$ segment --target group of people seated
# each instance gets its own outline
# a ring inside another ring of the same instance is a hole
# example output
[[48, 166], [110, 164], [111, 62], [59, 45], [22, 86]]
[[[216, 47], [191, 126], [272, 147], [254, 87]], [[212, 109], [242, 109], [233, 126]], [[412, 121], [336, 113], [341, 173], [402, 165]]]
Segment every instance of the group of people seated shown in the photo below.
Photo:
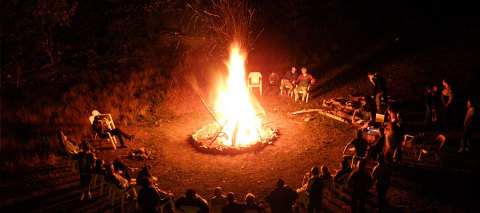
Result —
[[280, 89], [282, 94], [288, 95], [292, 94], [292, 90], [295, 95], [295, 100], [296, 102], [299, 98], [299, 94], [302, 93], [302, 101], [304, 101], [306, 97], [308, 91], [310, 87], [314, 85], [315, 81], [315, 80], [311, 75], [307, 73], [307, 68], [302, 66], [301, 70], [301, 74], [298, 74], [297, 71], [296, 67], [292, 67], [291, 70], [286, 72], [281, 81]]

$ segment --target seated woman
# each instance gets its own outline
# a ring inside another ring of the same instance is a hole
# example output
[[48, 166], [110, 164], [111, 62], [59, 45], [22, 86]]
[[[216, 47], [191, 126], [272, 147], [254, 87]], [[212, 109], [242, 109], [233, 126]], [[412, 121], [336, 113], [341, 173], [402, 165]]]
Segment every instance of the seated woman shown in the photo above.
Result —
[[107, 174], [107, 170], [105, 166], [105, 161], [102, 159], [97, 159], [95, 163], [95, 168], [94, 166], [93, 172], [94, 174], [105, 175]]
[[150, 164], [146, 164], [138, 174], [137, 177], [137, 183], [141, 183], [144, 179], [149, 178], [151, 178], [153, 180], [154, 184], [155, 182], [157, 179], [157, 178], [151, 175], [152, 167]]

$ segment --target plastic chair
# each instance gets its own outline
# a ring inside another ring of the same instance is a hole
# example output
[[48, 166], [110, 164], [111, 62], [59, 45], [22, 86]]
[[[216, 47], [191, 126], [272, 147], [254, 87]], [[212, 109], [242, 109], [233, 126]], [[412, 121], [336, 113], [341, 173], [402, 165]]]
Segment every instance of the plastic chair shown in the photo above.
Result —
[[[348, 177], [351, 174], [349, 173], [344, 175], [341, 180], [342, 183], [340, 184], [335, 181], [331, 181], [334, 183], [332, 183], [331, 192], [332, 192], [338, 195], [339, 199], [346, 197], [346, 192], [344, 192], [344, 188], [345, 189]], [[330, 199], [331, 201], [331, 198]]]
[[121, 197], [121, 209], [123, 212], [125, 200], [126, 195], [130, 192], [134, 192], [133, 193], [134, 198], [137, 198], [137, 194], [134, 187], [130, 186], [127, 188], [120, 188], [115, 185], [116, 184], [108, 183], [107, 181], [108, 189], [109, 187], [109, 192], [108, 196], [111, 200], [111, 206], [114, 206], [115, 200], [118, 195], [122, 196]]
[[259, 72], [251, 72], [250, 74], [249, 72], [248, 78], [247, 85], [250, 92], [252, 92], [252, 88], [257, 87], [259, 88], [260, 95], [262, 95], [262, 74]]
[[184, 213], [198, 213], [199, 210], [200, 212], [200, 208], [196, 206], [190, 206], [182, 205], [180, 208], [180, 210]]
[[[306, 93], [305, 102], [308, 103], [310, 91], [310, 86], [308, 86], [307, 89]], [[303, 95], [304, 91], [302, 90], [298, 90], [298, 93]], [[295, 88], [298, 88], [299, 85], [296, 85]], [[291, 95], [292, 97], [293, 95], [293, 91]]]
[[75, 171], [75, 167], [76, 163], [75, 155], [76, 155], [80, 152], [80, 148], [76, 145], [67, 140], [65, 140], [65, 136], [63, 132], [59, 130], [58, 135], [58, 136], [62, 146], [64, 147], [66, 152], [68, 156], [67, 162], [67, 166], [70, 167], [71, 165], [71, 171]]
[[100, 190], [100, 195], [103, 195], [103, 190], [105, 185], [107, 184], [105, 180], [105, 176], [103, 175], [98, 174], [94, 174], [93, 181], [93, 188], [95, 188], [97, 183], [98, 182], [99, 182]]
[[441, 150], [443, 147], [446, 140], [445, 136], [441, 134], [439, 134], [431, 143], [426, 143], [425, 141], [420, 150], [419, 153], [418, 161], [421, 161], [422, 154], [427, 155], [427, 157], [432, 154], [437, 161], [438, 161], [441, 166], [442, 164], [440, 157]]
[[403, 140], [402, 145], [404, 149], [405, 150], [407, 155], [412, 153], [415, 158], [417, 156], [417, 152], [418, 144], [416, 144], [418, 137], [422, 134], [420, 133], [419, 133], [416, 135], [415, 136], [406, 134], [404, 137], [404, 142]]
[[[91, 122], [92, 126], [95, 118], [95, 116], [99, 116], [103, 119], [102, 122], [105, 122], [105, 126], [110, 130], [112, 130], [116, 128], [112, 118], [111, 114], [102, 114], [97, 111], [98, 110], [94, 110], [93, 109], [92, 114], [89, 118], [90, 124]], [[94, 131], [95, 134], [94, 139], [95, 141], [97, 138], [102, 139], [108, 139], [111, 143], [114, 149], [116, 149], [116, 146], [117, 142], [116, 138], [109, 133], [108, 132], [104, 134], [98, 134], [98, 133]]]

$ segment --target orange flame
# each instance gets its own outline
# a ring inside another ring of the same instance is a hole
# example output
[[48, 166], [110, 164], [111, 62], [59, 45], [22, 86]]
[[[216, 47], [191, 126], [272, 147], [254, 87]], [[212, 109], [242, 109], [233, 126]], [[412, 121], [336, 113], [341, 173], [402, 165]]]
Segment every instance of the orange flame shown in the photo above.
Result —
[[230, 59], [227, 65], [229, 70], [229, 73], [226, 86], [219, 91], [218, 99], [216, 100], [215, 109], [221, 123], [225, 125], [222, 132], [226, 133], [227, 137], [218, 138], [225, 146], [244, 146], [261, 141], [260, 132], [260, 121], [257, 117], [253, 106], [250, 99], [250, 95], [247, 88], [245, 80], [245, 69], [244, 65], [245, 59], [245, 54], [242, 53], [238, 44], [233, 44], [231, 50]]

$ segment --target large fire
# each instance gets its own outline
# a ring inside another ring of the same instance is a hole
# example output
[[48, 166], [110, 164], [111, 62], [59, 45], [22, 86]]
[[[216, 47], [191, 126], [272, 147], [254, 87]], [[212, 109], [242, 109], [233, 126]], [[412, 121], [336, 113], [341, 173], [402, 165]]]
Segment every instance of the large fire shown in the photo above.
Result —
[[216, 122], [204, 126], [194, 134], [192, 136], [192, 144], [199, 150], [211, 153], [225, 153], [230, 154], [241, 153], [244, 151], [256, 150], [272, 143], [278, 136], [277, 130], [264, 126], [259, 116], [265, 115], [264, 111], [257, 102], [252, 102], [254, 99], [250, 97], [250, 94], [247, 88], [245, 74], [245, 55], [237, 44], [231, 46], [230, 60], [226, 63], [229, 71], [227, 78], [224, 82], [219, 83], [218, 93], [215, 100], [214, 113], [210, 111]]
[[260, 121], [256, 115], [254, 108], [252, 104], [245, 80], [245, 68], [244, 64], [245, 60], [245, 56], [241, 51], [239, 46], [235, 44], [231, 47], [230, 59], [227, 65], [229, 70], [229, 74], [227, 79], [226, 88], [221, 88], [215, 104], [215, 109], [219, 118], [220, 123], [224, 126], [222, 131], [227, 135], [225, 137], [219, 138], [224, 145], [229, 146], [245, 146], [257, 142], [261, 140], [260, 133]]

